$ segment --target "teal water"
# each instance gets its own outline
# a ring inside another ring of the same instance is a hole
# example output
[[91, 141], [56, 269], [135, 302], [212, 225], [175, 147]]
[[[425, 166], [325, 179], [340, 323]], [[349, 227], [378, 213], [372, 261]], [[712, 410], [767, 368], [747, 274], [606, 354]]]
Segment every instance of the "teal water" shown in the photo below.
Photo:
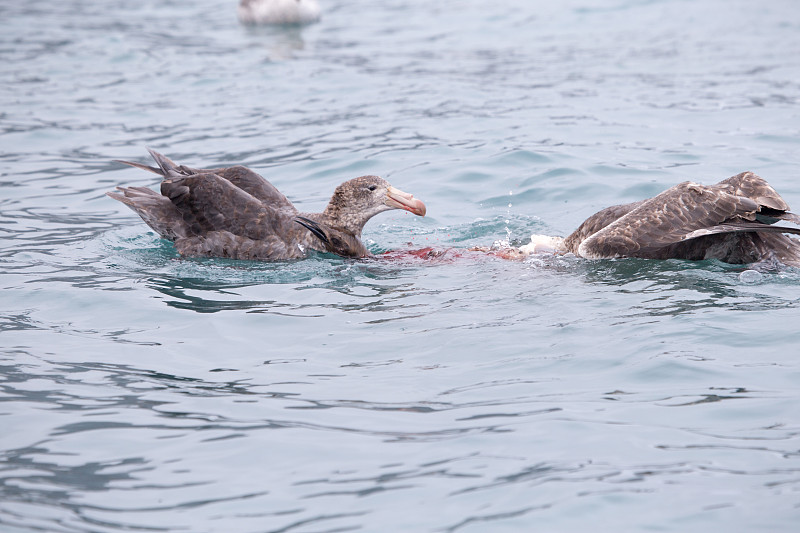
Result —
[[[647, 197], [687, 178], [709, 184], [747, 169], [767, 178], [796, 210], [800, 204], [800, 7], [795, 1], [457, 1], [389, 0], [381, 2], [322, 1], [323, 21], [307, 28], [244, 28], [236, 22], [234, 1], [67, 1], [0, 4], [0, 532], [374, 532], [796, 531], [800, 520], [800, 272], [794, 269], [756, 273], [722, 263], [534, 257], [522, 263], [458, 253], [458, 249], [505, 240], [522, 244], [532, 232], [565, 235], [600, 207]], [[322, 254], [301, 262], [269, 263], [182, 259], [126, 208], [103, 195], [118, 184], [153, 186], [154, 176], [110, 162], [115, 159], [145, 160], [147, 145], [196, 167], [240, 163], [256, 168], [304, 210], [322, 207], [337, 183], [360, 174], [376, 173], [427, 202], [428, 217], [388, 212], [369, 222], [364, 235], [373, 253], [434, 247], [444, 255], [351, 261]]]

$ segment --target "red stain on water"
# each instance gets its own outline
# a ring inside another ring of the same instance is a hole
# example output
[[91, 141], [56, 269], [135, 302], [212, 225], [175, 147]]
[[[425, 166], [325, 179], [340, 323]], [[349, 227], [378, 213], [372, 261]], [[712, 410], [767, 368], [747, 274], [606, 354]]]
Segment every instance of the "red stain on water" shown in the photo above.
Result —
[[433, 261], [438, 262], [453, 262], [460, 259], [468, 259], [479, 260], [488, 256], [508, 260], [522, 260], [525, 256], [515, 249], [492, 250], [483, 248], [462, 249], [425, 247], [420, 249], [392, 250], [383, 253], [375, 257], [379, 259], [401, 262]]

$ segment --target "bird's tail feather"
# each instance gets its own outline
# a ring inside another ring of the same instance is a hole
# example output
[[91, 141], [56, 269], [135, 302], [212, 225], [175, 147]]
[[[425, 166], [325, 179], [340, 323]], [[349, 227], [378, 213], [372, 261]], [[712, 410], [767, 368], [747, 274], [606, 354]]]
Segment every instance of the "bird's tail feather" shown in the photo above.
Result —
[[164, 238], [173, 240], [184, 237], [188, 234], [188, 228], [181, 216], [169, 199], [146, 187], [117, 187], [117, 191], [112, 191], [105, 193], [110, 197], [123, 203], [134, 211], [154, 230]]

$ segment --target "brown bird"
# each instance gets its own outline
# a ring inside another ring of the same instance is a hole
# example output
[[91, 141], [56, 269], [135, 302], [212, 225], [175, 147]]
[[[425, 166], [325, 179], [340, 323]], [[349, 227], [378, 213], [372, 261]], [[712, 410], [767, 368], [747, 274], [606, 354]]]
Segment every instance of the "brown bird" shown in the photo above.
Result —
[[740, 264], [775, 261], [791, 266], [800, 266], [800, 243], [784, 233], [800, 234], [800, 228], [775, 225], [779, 221], [800, 224], [800, 217], [790, 212], [787, 204], [767, 182], [752, 172], [745, 172], [710, 186], [689, 182], [678, 184], [650, 199], [606, 208], [591, 216], [564, 240], [533, 235], [532, 243], [520, 248], [527, 253], [540, 251], [571, 252], [580, 257], [591, 258], [610, 258], [631, 257], [655, 259], [671, 258], [693, 260], [716, 259], [727, 263]]
[[[279, 260], [305, 258], [309, 250], [328, 251], [348, 257], [362, 257], [369, 254], [361, 241], [361, 233], [366, 222], [376, 214], [393, 209], [403, 209], [423, 217], [426, 211], [424, 203], [376, 176], [363, 176], [346, 181], [336, 188], [330, 201], [322, 213], [300, 213], [286, 197], [260, 175], [243, 166], [213, 169], [197, 169], [177, 164], [161, 154], [148, 149], [158, 166], [154, 167], [127, 161], [119, 162], [162, 175], [161, 194], [145, 187], [119, 187], [108, 195], [130, 207], [154, 230], [163, 238], [172, 240], [180, 255], [259, 260]], [[333, 245], [334, 237], [345, 244]]]

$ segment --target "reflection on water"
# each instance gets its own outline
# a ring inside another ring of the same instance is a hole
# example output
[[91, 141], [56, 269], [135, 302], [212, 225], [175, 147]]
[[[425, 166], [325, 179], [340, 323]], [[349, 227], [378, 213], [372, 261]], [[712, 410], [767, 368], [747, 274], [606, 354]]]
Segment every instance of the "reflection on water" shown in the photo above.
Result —
[[793, 294], [783, 295], [778, 286], [785, 284], [792, 287], [798, 280], [796, 269], [784, 268], [780, 271], [761, 274], [769, 280], [769, 287], [762, 293], [757, 286], [753, 287], [741, 280], [739, 275], [745, 267], [738, 265], [728, 265], [714, 261], [691, 262], [678, 260], [658, 261], [632, 259], [628, 260], [607, 260], [586, 262], [583, 272], [589, 282], [613, 287], [618, 293], [650, 296], [633, 309], [649, 315], [676, 315], [688, 312], [700, 312], [706, 308], [722, 309], [727, 308], [746, 311], [795, 308], [798, 301]]
[[268, 59], [271, 61], [281, 61], [293, 59], [297, 52], [304, 51], [306, 44], [302, 35], [302, 28], [298, 26], [257, 26], [251, 25], [246, 27], [246, 31], [250, 34], [252, 41], [252, 47], [265, 46], [268, 52]]

